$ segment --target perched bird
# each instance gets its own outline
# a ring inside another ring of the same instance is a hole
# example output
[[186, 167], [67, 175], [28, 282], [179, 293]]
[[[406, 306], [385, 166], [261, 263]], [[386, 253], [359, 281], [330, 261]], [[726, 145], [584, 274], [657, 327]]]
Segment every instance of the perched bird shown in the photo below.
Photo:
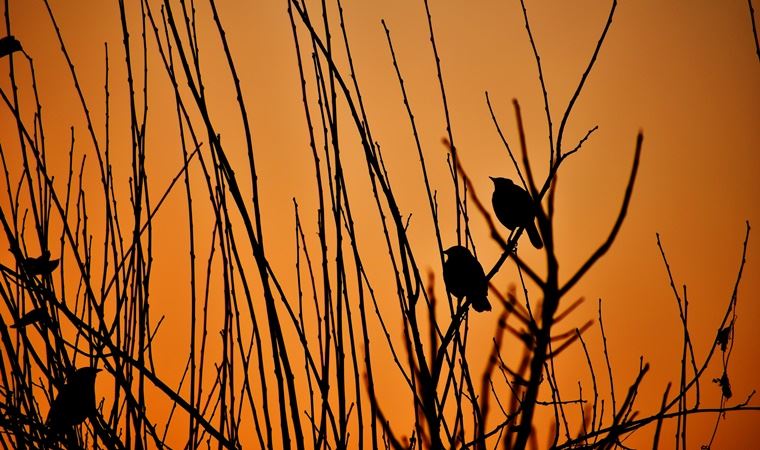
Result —
[[534, 222], [536, 211], [536, 207], [529, 193], [520, 187], [514, 184], [510, 179], [498, 177], [490, 177], [494, 184], [494, 190], [492, 198], [492, 205], [496, 216], [501, 223], [511, 230], [520, 227], [524, 227], [533, 246], [539, 250], [543, 247], [542, 241]]
[[22, 50], [20, 43], [14, 36], [11, 35], [0, 38], [0, 58], [8, 55], [14, 52]]
[[59, 259], [50, 260], [50, 253], [48, 250], [44, 250], [41, 256], [37, 257], [27, 257], [22, 263], [23, 268], [29, 276], [44, 275], [50, 274], [59, 264]]
[[95, 395], [95, 377], [100, 370], [93, 367], [84, 367], [78, 369], [68, 377], [66, 384], [61, 388], [52, 404], [46, 420], [47, 425], [53, 432], [65, 432], [70, 431], [72, 427], [82, 423], [86, 418], [90, 417], [96, 412]]
[[443, 271], [444, 281], [448, 292], [458, 298], [466, 297], [471, 303], [474, 310], [478, 312], [491, 311], [491, 305], [487, 298], [488, 283], [482, 266], [466, 247], [456, 245], [444, 251], [447, 257], [443, 267]]
[[48, 322], [48, 316], [47, 312], [45, 308], [36, 308], [31, 310], [21, 317], [15, 323], [10, 326], [10, 328], [21, 328], [25, 327], [34, 323], [38, 323], [43, 324]]

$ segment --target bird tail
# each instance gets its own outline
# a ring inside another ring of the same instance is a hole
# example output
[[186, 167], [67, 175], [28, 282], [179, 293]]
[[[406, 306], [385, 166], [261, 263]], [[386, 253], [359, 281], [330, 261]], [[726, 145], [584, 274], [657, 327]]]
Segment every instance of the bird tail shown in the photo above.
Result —
[[490, 303], [485, 295], [481, 296], [472, 296], [469, 298], [471, 302], [473, 309], [478, 312], [490, 311], [492, 308]]
[[543, 248], [542, 240], [538, 231], [534, 223], [531, 223], [525, 227], [525, 229], [533, 246], [537, 249]]

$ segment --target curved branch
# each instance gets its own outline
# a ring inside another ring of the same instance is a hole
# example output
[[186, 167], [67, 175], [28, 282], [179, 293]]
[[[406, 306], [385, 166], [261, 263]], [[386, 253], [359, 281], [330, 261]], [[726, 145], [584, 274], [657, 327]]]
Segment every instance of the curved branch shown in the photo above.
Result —
[[583, 74], [579, 83], [566, 109], [561, 121], [557, 137], [556, 151], [558, 156], [557, 160], [563, 156], [561, 152], [563, 133], [572, 109], [584, 86], [589, 74], [593, 67], [611, 24], [617, 5], [617, 0], [613, 0], [606, 24], [600, 37], [587, 67]]

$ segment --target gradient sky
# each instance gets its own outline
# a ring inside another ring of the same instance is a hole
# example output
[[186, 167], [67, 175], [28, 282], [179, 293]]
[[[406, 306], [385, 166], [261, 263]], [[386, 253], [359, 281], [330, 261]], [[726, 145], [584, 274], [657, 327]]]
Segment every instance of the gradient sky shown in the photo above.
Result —
[[[746, 2], [645, 0], [621, 2], [607, 39], [566, 130], [566, 146], [573, 146], [593, 125], [599, 127], [590, 140], [561, 168], [556, 208], [556, 238], [562, 274], [566, 277], [602, 242], [615, 219], [632, 159], [637, 131], [644, 133], [643, 159], [628, 217], [612, 250], [569, 295], [587, 300], [560, 328], [572, 328], [596, 317], [597, 299], [602, 298], [605, 326], [620, 398], [635, 376], [641, 354], [653, 366], [639, 395], [642, 414], [656, 409], [667, 381], [677, 382], [682, 341], [677, 309], [655, 239], [659, 232], [678, 286], [688, 285], [691, 332], [699, 361], [711, 345], [735, 283], [747, 220], [754, 226], [739, 296], [735, 344], [730, 369], [735, 404], [759, 387], [760, 267], [757, 263], [757, 230], [760, 225], [760, 68]], [[518, 148], [512, 98], [520, 101], [533, 165], [539, 177], [546, 175], [547, 127], [537, 72], [518, 1], [432, 1], [431, 7], [456, 143], [462, 161], [481, 199], [490, 199], [490, 176], [514, 176], [514, 170], [492, 123], [485, 100], [486, 90], [511, 146]], [[344, 13], [365, 105], [405, 213], [414, 213], [410, 231], [421, 268], [440, 271], [416, 150], [380, 21], [384, 19], [390, 29], [435, 188], [441, 198], [452, 198], [443, 139], [446, 129], [422, 2], [344, 2]], [[315, 237], [316, 223], [313, 171], [286, 2], [218, 2], [251, 116], [271, 263], [287, 282], [288, 293], [295, 293], [292, 197], [300, 202], [306, 232]], [[112, 82], [112, 151], [116, 165], [129, 163], [124, 62], [116, 1], [51, 1], [96, 121], [96, 133], [103, 134], [104, 41], [109, 45]], [[78, 99], [42, 1], [23, 1], [10, 3], [11, 30], [34, 61], [44, 114], [51, 171], [65, 177], [72, 125], [80, 154], [91, 151]], [[585, 0], [573, 2], [529, 1], [527, 7], [544, 72], [553, 120], [557, 125], [594, 48], [610, 7], [606, 2]], [[186, 317], [178, 307], [187, 287], [175, 281], [187, 278], [186, 264], [178, 265], [176, 255], [186, 255], [187, 230], [177, 230], [175, 216], [186, 217], [183, 194], [175, 193], [155, 219], [154, 315], [168, 314], [157, 342], [161, 368], [173, 377], [181, 371], [186, 357], [171, 350], [186, 344]], [[156, 199], [181, 167], [172, 93], [154, 47], [150, 51], [148, 165]], [[222, 57], [206, 4], [198, 3], [201, 54], [206, 55], [205, 75], [214, 115], [231, 118], [220, 122], [225, 144], [231, 147], [243, 142], [228, 73], [218, 66]], [[372, 246], [381, 240], [373, 202], [362, 202], [371, 191], [355, 134], [345, 133], [346, 172], [366, 258], [385, 249]], [[758, 413], [731, 414], [721, 426], [714, 448], [743, 449], [755, 444]], [[562, 386], [574, 394], [577, 379], [588, 380], [582, 353], [579, 346], [558, 357]], [[497, 315], [472, 317], [473, 325], [473, 359], [485, 361]], [[480, 259], [489, 267], [499, 254], [480, 216], [472, 222]], [[715, 363], [704, 373], [703, 406], [718, 406], [720, 388], [706, 381], [721, 375]], [[691, 447], [706, 443], [715, 418], [693, 419]], [[0, 143], [6, 148], [17, 146], [9, 112], [0, 110]], [[444, 246], [455, 241], [452, 201], [441, 205]], [[597, 324], [586, 334], [596, 364], [603, 365]], [[524, 243], [519, 250], [528, 263], [542, 272], [544, 257]], [[400, 378], [392, 369], [379, 375], [378, 391], [390, 391]], [[495, 277], [495, 285], [504, 287], [517, 281], [512, 265]], [[387, 275], [384, 262], [367, 269], [380, 286]], [[0, 87], [8, 89], [7, 61], [0, 61]], [[126, 196], [129, 171], [114, 174]], [[386, 408], [402, 420], [407, 404]], [[209, 228], [212, 218], [198, 213], [199, 228]], [[97, 183], [96, 165], [89, 165], [88, 179]], [[396, 319], [395, 300], [388, 305], [388, 316]], [[232, 163], [245, 165], [243, 152]], [[401, 333], [399, 321], [389, 321]]]

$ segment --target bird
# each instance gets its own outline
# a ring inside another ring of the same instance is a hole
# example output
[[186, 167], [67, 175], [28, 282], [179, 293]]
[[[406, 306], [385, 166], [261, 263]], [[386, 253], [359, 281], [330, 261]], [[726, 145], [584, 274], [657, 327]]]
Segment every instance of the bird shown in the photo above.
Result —
[[0, 38], [0, 58], [9, 55], [14, 52], [22, 50], [20, 42], [12, 35], [10, 35]]
[[510, 230], [513, 230], [519, 227], [524, 227], [533, 246], [537, 249], [543, 248], [543, 243], [534, 221], [536, 213], [536, 207], [530, 195], [527, 191], [516, 185], [509, 178], [495, 177], [490, 177], [494, 185], [494, 191], [492, 197], [492, 205], [496, 216], [500, 222]]
[[28, 257], [23, 260], [22, 265], [24, 269], [29, 276], [44, 275], [50, 274], [59, 264], [59, 259], [50, 260], [50, 252], [45, 249], [39, 257]]
[[443, 276], [447, 291], [457, 298], [466, 297], [470, 302], [474, 310], [478, 312], [491, 311], [491, 305], [487, 299], [488, 283], [483, 269], [481, 265], [468, 249], [462, 246], [457, 245], [451, 247], [444, 251], [447, 258], [443, 266]]
[[17, 328], [19, 329], [25, 327], [34, 323], [44, 324], [48, 322], [48, 316], [47, 312], [45, 308], [40, 307], [31, 310], [21, 317], [15, 323], [10, 326], [10, 328]]
[[84, 367], [78, 369], [69, 376], [65, 385], [60, 389], [51, 406], [45, 423], [53, 432], [62, 433], [69, 431], [75, 426], [81, 424], [85, 419], [94, 415], [96, 411], [95, 396], [95, 378], [100, 369], [92, 367]]

